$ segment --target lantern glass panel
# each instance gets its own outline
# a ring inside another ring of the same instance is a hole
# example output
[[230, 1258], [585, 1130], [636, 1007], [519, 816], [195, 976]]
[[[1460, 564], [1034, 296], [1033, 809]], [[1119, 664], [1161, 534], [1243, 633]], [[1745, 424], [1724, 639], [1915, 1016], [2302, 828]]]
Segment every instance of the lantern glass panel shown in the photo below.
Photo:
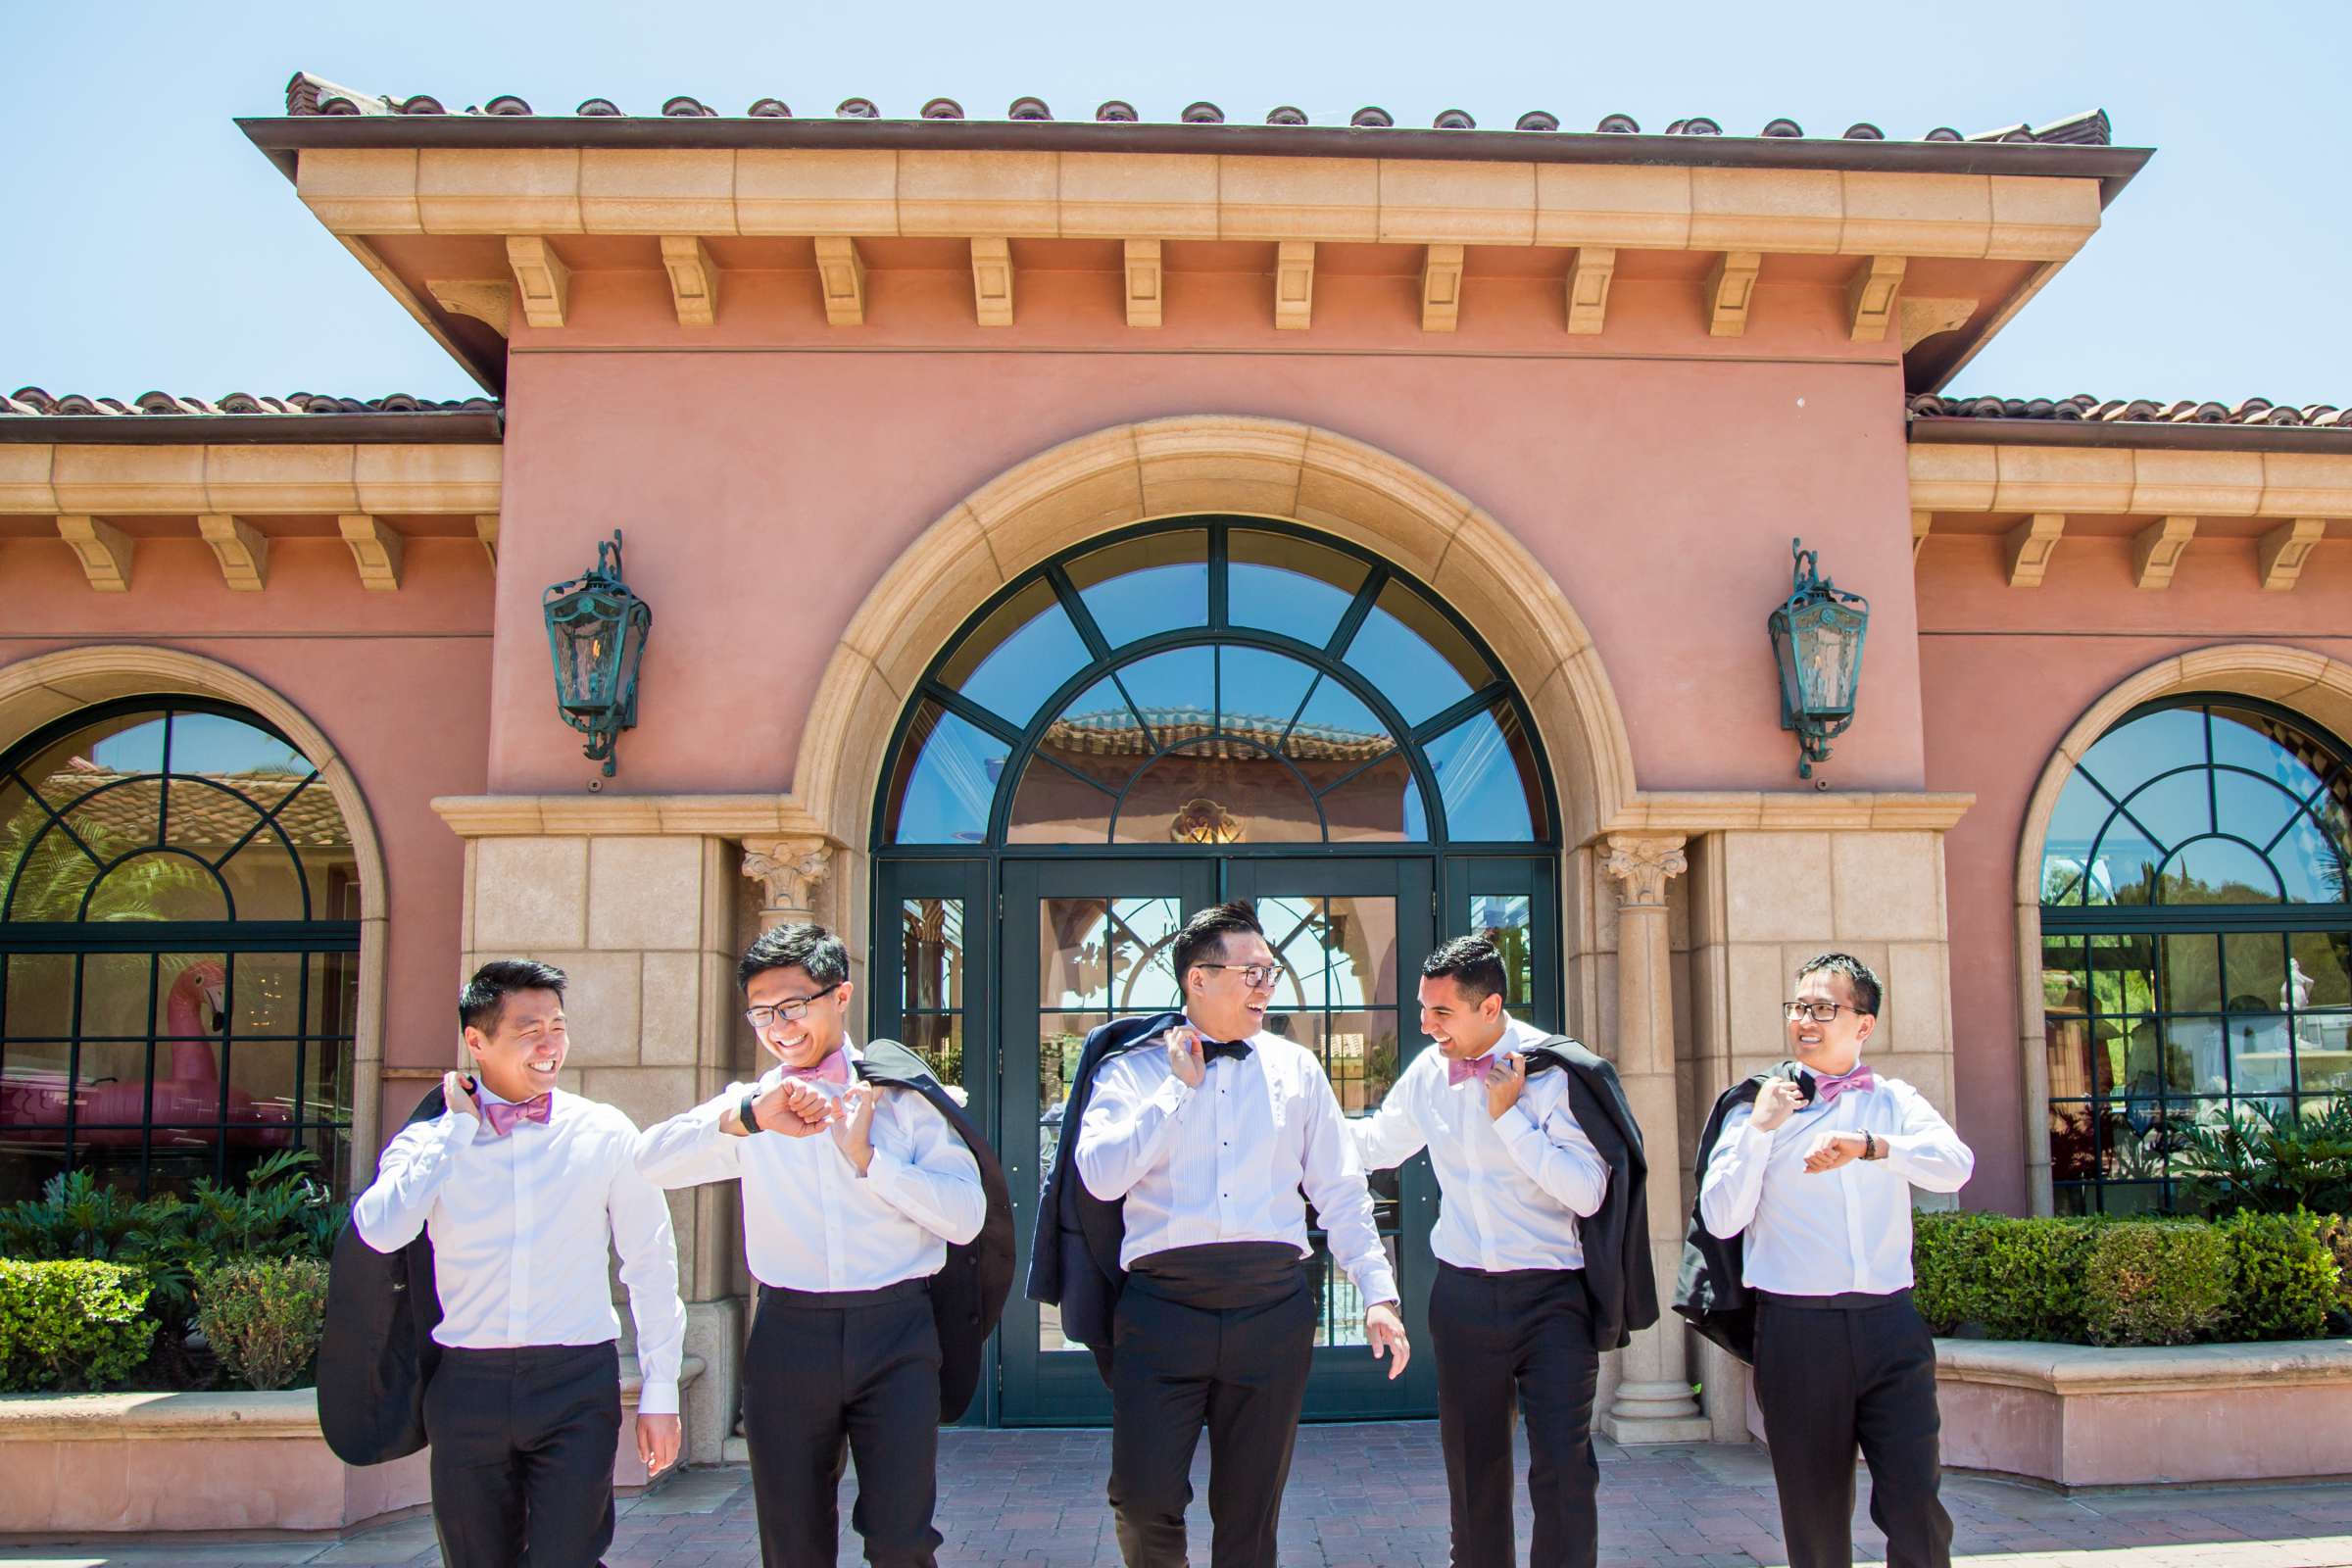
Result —
[[606, 710], [616, 704], [624, 635], [623, 610], [616, 598], [589, 590], [572, 596], [550, 609], [549, 619], [555, 638], [556, 663], [561, 700], [566, 709], [576, 711]]
[[1818, 716], [1843, 716], [1852, 712], [1864, 617], [1849, 608], [1834, 603], [1819, 603], [1799, 609], [1791, 617], [1795, 651], [1795, 671], [1802, 711]]

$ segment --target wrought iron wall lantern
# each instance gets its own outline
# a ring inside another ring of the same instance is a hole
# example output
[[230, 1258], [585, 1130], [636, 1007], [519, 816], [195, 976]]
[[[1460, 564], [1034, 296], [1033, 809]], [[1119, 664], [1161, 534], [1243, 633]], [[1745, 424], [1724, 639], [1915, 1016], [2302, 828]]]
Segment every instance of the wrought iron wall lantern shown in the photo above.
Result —
[[651, 607], [631, 591], [622, 576], [622, 533], [615, 529], [610, 541], [599, 542], [597, 565], [581, 578], [549, 586], [543, 597], [543, 610], [553, 663], [560, 712], [567, 724], [590, 737], [583, 754], [589, 760], [601, 760], [604, 778], [615, 773], [614, 748], [619, 732], [635, 726], [640, 662], [652, 617]]
[[1818, 552], [1804, 549], [1800, 539], [1791, 539], [1793, 592], [1767, 619], [1779, 671], [1783, 729], [1797, 732], [1800, 744], [1799, 777], [1811, 778], [1814, 763], [1832, 756], [1830, 742], [1850, 727], [1856, 704], [1862, 653], [1869, 615], [1867, 599], [1838, 589], [1818, 571]]

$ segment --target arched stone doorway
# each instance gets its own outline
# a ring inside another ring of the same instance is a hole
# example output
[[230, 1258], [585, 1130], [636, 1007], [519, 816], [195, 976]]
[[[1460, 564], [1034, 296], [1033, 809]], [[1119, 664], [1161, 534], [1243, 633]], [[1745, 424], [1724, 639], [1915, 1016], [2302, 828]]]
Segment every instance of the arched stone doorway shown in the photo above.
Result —
[[[1420, 1043], [1407, 1007], [1420, 956], [1437, 936], [1518, 920], [1515, 938], [1532, 954], [1527, 993], [1517, 1003], [1541, 1023], [1592, 1027], [1562, 986], [1561, 858], [1589, 845], [1634, 793], [1623, 721], [1588, 635], [1545, 570], [1489, 515], [1425, 473], [1348, 438], [1282, 421], [1203, 416], [1118, 427], [1054, 448], [990, 483], [937, 521], [865, 599], [826, 672], [803, 737], [793, 795], [835, 845], [827, 900], [871, 956], [873, 1024], [954, 1056], [1034, 1192], [1039, 1114], [1059, 1084], [1045, 1084], [1040, 1018], [1077, 994], [1048, 997], [1051, 971], [1108, 954], [1122, 928], [1141, 954], [1154, 928], [1214, 897], [1250, 894], [1298, 916], [1318, 963], [1363, 968], [1365, 1006], [1340, 1009], [1385, 1027], [1336, 1030], [1328, 999], [1304, 1007], [1301, 1027], [1368, 1038], [1375, 1061]], [[1268, 656], [1294, 679], [1350, 688], [1374, 722], [1333, 744], [1391, 745], [1387, 793], [1369, 820], [1338, 821], [1322, 791], [1370, 759], [1278, 759], [1308, 807], [1239, 808], [1188, 784], [1165, 804], [1155, 798], [1177, 754], [1200, 774], [1220, 764], [1201, 754], [1223, 750], [1276, 759], [1273, 739], [1221, 724], [1212, 695], [1193, 726], [1201, 733], [1161, 738], [1131, 697], [1119, 745], [1139, 743], [1117, 807], [1073, 754], [1037, 760], [1057, 724], [1066, 744], [1091, 716], [1076, 700], [1148, 660], [1191, 653], [1214, 672], [1236, 637], [1251, 656]], [[1176, 535], [1198, 535], [1198, 591], [1217, 612], [1128, 646], [1097, 625], [1077, 634], [1085, 656], [1069, 668], [1055, 668], [1015, 718], [958, 711], [941, 670], [1005, 605], [1041, 593], [1065, 605], [1086, 598], [1069, 572], [1081, 559], [1131, 549], [1165, 555]], [[1354, 565], [1355, 580], [1336, 592], [1342, 614], [1377, 572], [1475, 651], [1476, 670], [1411, 714], [1383, 699], [1380, 673], [1348, 665], [1336, 623], [1318, 636], [1261, 636], [1229, 620], [1234, 539], [1287, 540]], [[978, 760], [993, 803], [965, 838], [926, 847], [898, 833], [920, 758], [941, 730], [979, 721], [1004, 754]], [[1004, 1335], [1004, 1403], [991, 1419], [1085, 1420], [1091, 1372], [1058, 1379], [1049, 1322]], [[1525, 803], [1500, 838], [1449, 830], [1479, 811], [1467, 802], [1449, 802], [1422, 748], [1511, 758]], [[1359, 1390], [1338, 1372], [1325, 1379], [1325, 1414], [1405, 1413], [1428, 1390]], [[1064, 805], [1015, 812], [1015, 782], [1041, 768], [1054, 784], [1107, 808], [1082, 834]], [[1434, 1193], [1407, 1176], [1392, 1210], [1400, 1249], [1422, 1248]], [[1188, 847], [1171, 855], [1186, 808], [1226, 808]], [[1480, 709], [1500, 714], [1473, 746], [1444, 733]], [[1357, 1073], [1366, 1039], [1343, 1041], [1341, 1074]], [[1363, 916], [1383, 932], [1377, 955], [1361, 939]], [[1130, 985], [1105, 1005], [1149, 1004]]]

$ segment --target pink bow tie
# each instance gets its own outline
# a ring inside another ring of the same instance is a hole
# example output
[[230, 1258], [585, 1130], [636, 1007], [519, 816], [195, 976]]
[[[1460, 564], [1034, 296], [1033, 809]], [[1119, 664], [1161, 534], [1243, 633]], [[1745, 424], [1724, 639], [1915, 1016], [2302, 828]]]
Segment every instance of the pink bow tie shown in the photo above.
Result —
[[1494, 1059], [1493, 1053], [1468, 1060], [1447, 1059], [1448, 1088], [1454, 1087], [1467, 1080], [1484, 1076]]
[[1841, 1077], [1817, 1073], [1813, 1075], [1817, 1103], [1827, 1105], [1842, 1093], [1875, 1088], [1875, 1076], [1867, 1063], [1860, 1063]]
[[814, 1065], [803, 1067], [785, 1067], [782, 1075], [787, 1079], [800, 1079], [838, 1086], [846, 1086], [850, 1075], [845, 1052], [836, 1050]]
[[507, 1137], [519, 1122], [532, 1122], [544, 1125], [549, 1123], [552, 1110], [552, 1094], [544, 1092], [522, 1102], [484, 1102], [480, 1106], [486, 1123], [493, 1136]]

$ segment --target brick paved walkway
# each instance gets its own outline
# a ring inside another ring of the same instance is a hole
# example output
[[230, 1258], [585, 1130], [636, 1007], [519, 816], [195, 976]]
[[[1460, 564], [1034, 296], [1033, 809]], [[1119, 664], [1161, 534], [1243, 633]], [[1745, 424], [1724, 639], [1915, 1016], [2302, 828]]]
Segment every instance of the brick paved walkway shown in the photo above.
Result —
[[[2154, 1488], [2065, 1496], [2022, 1485], [1955, 1476], [1945, 1484], [1962, 1562], [2005, 1568], [2344, 1568], [2352, 1563], [2352, 1484], [2266, 1488]], [[1108, 1436], [1101, 1432], [948, 1432], [942, 1440], [942, 1568], [1115, 1568], [1118, 1560], [1102, 1491]], [[1446, 1492], [1433, 1422], [1306, 1427], [1285, 1499], [1281, 1556], [1286, 1568], [1442, 1568], [1446, 1561]], [[1661, 1568], [1744, 1568], [1785, 1563], [1767, 1463], [1760, 1447], [1621, 1448], [1602, 1443], [1601, 1562]], [[56, 1568], [277, 1568], [310, 1565], [437, 1566], [428, 1520], [412, 1518], [368, 1529], [342, 1541], [307, 1536], [226, 1543], [212, 1537], [112, 1544], [0, 1544], [0, 1563]], [[757, 1558], [747, 1476], [739, 1467], [685, 1472], [649, 1494], [624, 1501], [611, 1568], [754, 1568]], [[1885, 1545], [1857, 1503], [1857, 1557], [1872, 1559]], [[860, 1561], [847, 1519], [854, 1479], [843, 1488], [844, 1566]], [[1195, 1503], [1194, 1561], [1206, 1562], [1205, 1500]], [[1205, 1499], [1204, 1465], [1196, 1465], [1195, 1490]]]

